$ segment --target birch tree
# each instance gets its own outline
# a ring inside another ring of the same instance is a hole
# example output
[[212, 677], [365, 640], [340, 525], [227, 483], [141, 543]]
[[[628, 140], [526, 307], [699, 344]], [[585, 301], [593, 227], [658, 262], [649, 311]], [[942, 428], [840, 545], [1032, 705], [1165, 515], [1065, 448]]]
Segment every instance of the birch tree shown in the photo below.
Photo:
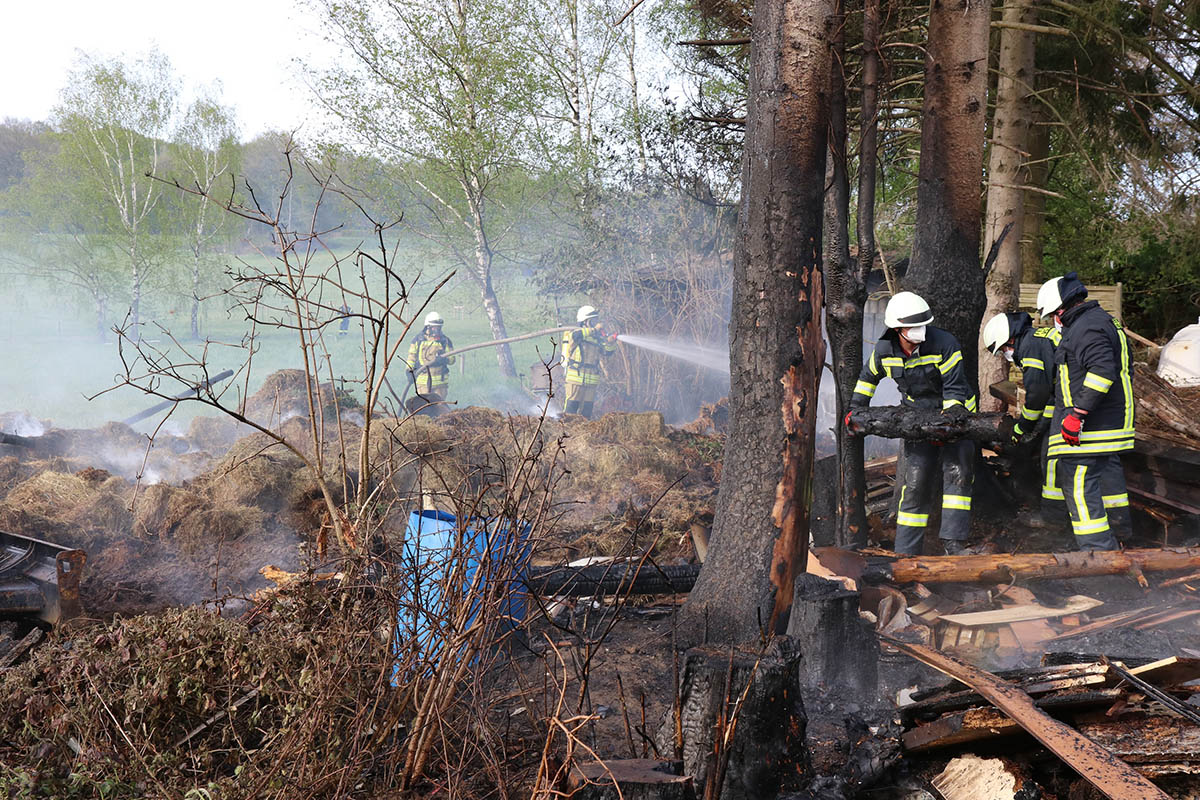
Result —
[[54, 112], [54, 120], [63, 135], [62, 153], [66, 162], [74, 165], [72, 172], [83, 196], [94, 196], [113, 212], [112, 223], [127, 269], [132, 330], [139, 330], [143, 289], [151, 272], [161, 261], [160, 245], [167, 237], [153, 237], [150, 222], [160, 203], [162, 188], [146, 175], [157, 171], [176, 113], [178, 87], [166, 57], [153, 52], [134, 62], [98, 61], [85, 56], [71, 73]]
[[[517, 244], [517, 228], [532, 200], [510, 190], [538, 167], [536, 154], [543, 153], [546, 120], [541, 117], [552, 89], [541, 69], [531, 31], [537, 24], [526, 4], [487, 0], [419, 0], [396, 2], [319, 0], [328, 37], [341, 46], [349, 59], [318, 77], [319, 98], [353, 139], [397, 165], [414, 167], [405, 174], [427, 216], [413, 230], [433, 241], [450, 260], [463, 268], [478, 288], [494, 339], [507, 337], [504, 317], [493, 286], [493, 266], [500, 252]], [[501, 373], [512, 378], [516, 373], [509, 346], [495, 347]]]
[[193, 339], [200, 339], [199, 315], [206, 257], [213, 242], [226, 228], [231, 217], [214, 208], [210, 198], [219, 181], [230, 174], [236, 163], [238, 151], [236, 138], [237, 128], [231, 111], [212, 96], [201, 96], [195, 100], [186, 113], [177, 137], [180, 165], [190, 186], [196, 193], [188, 196], [184, 208], [190, 216], [187, 222], [187, 244], [191, 254], [190, 275], [191, 304], [190, 331]]

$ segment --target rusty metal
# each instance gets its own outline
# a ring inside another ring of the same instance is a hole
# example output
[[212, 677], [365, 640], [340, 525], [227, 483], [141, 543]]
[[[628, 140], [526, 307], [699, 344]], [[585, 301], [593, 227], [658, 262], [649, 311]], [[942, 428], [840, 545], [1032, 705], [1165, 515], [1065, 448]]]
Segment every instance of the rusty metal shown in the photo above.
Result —
[[37, 621], [53, 625], [80, 613], [80, 588], [86, 555], [83, 551], [32, 538], [0, 531], [0, 619], [16, 619]]

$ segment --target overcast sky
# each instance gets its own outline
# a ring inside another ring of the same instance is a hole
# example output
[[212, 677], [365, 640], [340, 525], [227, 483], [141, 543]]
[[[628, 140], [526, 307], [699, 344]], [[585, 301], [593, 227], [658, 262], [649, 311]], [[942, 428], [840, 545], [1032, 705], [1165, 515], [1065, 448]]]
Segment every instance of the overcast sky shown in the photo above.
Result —
[[327, 62], [331, 49], [320, 41], [294, 0], [195, 0], [191, 2], [164, 2], [157, 0], [15, 0], [4, 3], [3, 25], [6, 33], [0, 52], [0, 119], [9, 118], [47, 119], [79, 51], [102, 57], [134, 58], [155, 46], [169, 58], [185, 89], [220, 80], [224, 102], [235, 108], [243, 140], [269, 129], [292, 131], [315, 117], [293, 59], [300, 55]]

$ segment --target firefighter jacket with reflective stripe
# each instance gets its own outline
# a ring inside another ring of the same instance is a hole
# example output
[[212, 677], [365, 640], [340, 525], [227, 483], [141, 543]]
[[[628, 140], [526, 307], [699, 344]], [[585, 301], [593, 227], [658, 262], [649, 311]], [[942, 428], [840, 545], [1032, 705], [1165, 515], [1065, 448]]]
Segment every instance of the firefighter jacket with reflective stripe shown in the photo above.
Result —
[[562, 360], [566, 384], [595, 385], [600, 383], [600, 357], [611, 355], [616, 349], [616, 343], [593, 327], [583, 327], [570, 332], [564, 345]]
[[418, 393], [427, 392], [444, 392], [449, 380], [449, 364], [454, 363], [455, 356], [448, 357], [443, 365], [433, 366], [433, 362], [454, 347], [450, 339], [444, 335], [434, 337], [424, 333], [422, 337], [411, 343], [408, 356], [409, 367], [414, 374], [415, 388]]
[[1017, 336], [1014, 342], [1014, 363], [1021, 369], [1025, 392], [1025, 402], [1017, 430], [1018, 434], [1030, 431], [1042, 417], [1048, 420], [1052, 417], [1054, 409], [1054, 394], [1055, 356], [1057, 346], [1061, 341], [1061, 334], [1053, 327], [1036, 329], [1029, 327]]
[[[1055, 412], [1049, 442], [1049, 457], [1084, 457], [1130, 450], [1134, 445], [1134, 402], [1131, 375], [1131, 351], [1122, 326], [1094, 301], [1088, 301], [1068, 309], [1062, 316], [1064, 331], [1055, 358], [1057, 371]], [[1061, 436], [1061, 421], [1072, 407], [1086, 412], [1079, 446], [1068, 445]]]
[[877, 343], [870, 357], [864, 365], [851, 400], [851, 407], [863, 407], [869, 404], [881, 379], [888, 376], [895, 381], [903, 397], [903, 404], [916, 407], [945, 409], [955, 405], [962, 405], [972, 412], [978, 411], [977, 400], [967, 380], [962, 363], [962, 353], [958, 342], [952, 334], [940, 328], [927, 325], [926, 338], [908, 357], [903, 354], [896, 329], [889, 329]]

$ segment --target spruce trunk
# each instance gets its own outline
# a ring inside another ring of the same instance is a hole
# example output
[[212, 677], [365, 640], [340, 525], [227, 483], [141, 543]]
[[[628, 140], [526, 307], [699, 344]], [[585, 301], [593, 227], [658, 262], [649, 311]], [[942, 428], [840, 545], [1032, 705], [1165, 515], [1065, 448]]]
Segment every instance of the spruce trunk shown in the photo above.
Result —
[[824, 350], [820, 331], [822, 212], [829, 110], [828, 87], [833, 0], [761, 0], [754, 8], [747, 123], [743, 160], [743, 185], [730, 331], [731, 374], [730, 427], [709, 557], [683, 611], [680, 634], [685, 640], [736, 643], [757, 640], [762, 632], [779, 633], [786, 629], [795, 576], [804, 570], [809, 532], [817, 391]]

